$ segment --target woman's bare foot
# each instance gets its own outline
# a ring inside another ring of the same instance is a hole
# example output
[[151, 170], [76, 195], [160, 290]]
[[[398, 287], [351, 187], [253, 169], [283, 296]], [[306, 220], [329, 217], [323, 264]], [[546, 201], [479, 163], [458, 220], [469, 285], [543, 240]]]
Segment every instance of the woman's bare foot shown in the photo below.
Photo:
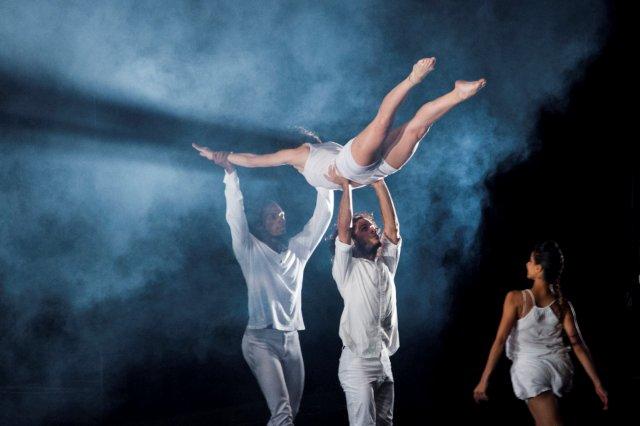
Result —
[[426, 76], [429, 73], [435, 68], [436, 58], [432, 57], [430, 58], [425, 58], [421, 59], [414, 65], [411, 73], [408, 78], [411, 83], [416, 84], [420, 83]]
[[474, 81], [467, 81], [459, 80], [455, 82], [455, 86], [454, 90], [461, 100], [463, 101], [473, 96], [487, 84], [485, 78]]

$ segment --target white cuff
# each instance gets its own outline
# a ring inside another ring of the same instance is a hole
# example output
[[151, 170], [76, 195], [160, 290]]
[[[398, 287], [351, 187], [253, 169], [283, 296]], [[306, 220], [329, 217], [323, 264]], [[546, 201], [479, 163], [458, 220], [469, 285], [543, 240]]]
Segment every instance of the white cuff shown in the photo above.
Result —
[[353, 240], [351, 244], [347, 244], [340, 241], [339, 237], [336, 237], [335, 241], [335, 245], [336, 251], [340, 251], [345, 252], [350, 251], [353, 246]]

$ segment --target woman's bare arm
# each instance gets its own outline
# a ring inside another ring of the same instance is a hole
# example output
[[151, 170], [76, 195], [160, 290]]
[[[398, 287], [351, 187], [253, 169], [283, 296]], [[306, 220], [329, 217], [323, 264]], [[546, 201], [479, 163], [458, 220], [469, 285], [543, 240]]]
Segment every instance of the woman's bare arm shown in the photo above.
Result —
[[603, 403], [603, 408], [605, 411], [608, 407], [608, 395], [606, 391], [603, 387], [594, 365], [591, 355], [582, 338], [578, 330], [572, 310], [568, 310], [564, 315], [563, 326], [573, 350], [579, 361], [592, 381], [596, 393]]
[[292, 165], [295, 161], [297, 152], [297, 149], [284, 149], [286, 150], [281, 150], [274, 153], [264, 154], [242, 153], [229, 153], [228, 158], [229, 162], [238, 166], [251, 168], [260, 167], [273, 167], [285, 165]]
[[503, 312], [496, 336], [492, 345], [486, 365], [481, 377], [480, 381], [474, 390], [474, 399], [478, 402], [489, 399], [486, 392], [490, 377], [503, 351], [507, 339], [513, 327], [517, 323], [519, 301], [521, 300], [521, 293], [517, 291], [511, 291], [506, 295], [503, 307]]
[[[304, 166], [303, 159], [309, 148], [303, 145], [299, 147], [291, 149], [284, 149], [274, 153], [264, 154], [242, 153], [235, 153], [231, 152], [227, 153], [226, 159], [231, 163], [238, 166], [251, 168], [260, 167], [273, 167], [285, 165], [290, 165], [300, 167]], [[200, 146], [196, 144], [191, 144], [195, 149], [199, 151], [201, 155], [211, 160], [214, 153], [219, 151], [213, 151], [206, 147]]]

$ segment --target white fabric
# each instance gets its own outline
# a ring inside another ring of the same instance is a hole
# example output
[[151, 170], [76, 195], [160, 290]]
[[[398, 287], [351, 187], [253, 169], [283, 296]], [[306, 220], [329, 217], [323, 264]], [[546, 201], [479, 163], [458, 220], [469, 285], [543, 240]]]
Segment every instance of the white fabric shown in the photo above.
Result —
[[344, 346], [348, 347], [358, 357], [379, 357], [383, 350], [387, 350], [389, 355], [393, 355], [399, 347], [399, 342], [396, 307], [396, 292], [394, 278], [400, 254], [401, 240], [396, 246], [383, 235], [381, 252], [375, 261], [353, 257], [352, 252], [353, 244], [344, 244], [337, 237], [335, 243], [336, 247], [333, 261], [332, 274], [344, 302], [344, 307], [340, 322], [339, 333]]
[[305, 370], [297, 331], [288, 332], [271, 329], [246, 329], [242, 342], [242, 351], [245, 359], [257, 380], [264, 395], [271, 414], [268, 426], [292, 425], [299, 408], [304, 386]]
[[356, 183], [365, 186], [384, 178], [398, 171], [387, 163], [383, 158], [367, 166], [361, 166], [356, 163], [351, 152], [352, 139], [344, 146], [334, 142], [314, 143], [307, 144], [310, 149], [308, 158], [302, 173], [308, 183], [315, 187], [333, 190], [341, 189], [340, 186], [326, 179], [325, 174], [327, 174], [330, 165], [334, 164], [341, 175]]
[[231, 231], [233, 250], [243, 273], [248, 289], [248, 305], [249, 317], [248, 328], [254, 329], [271, 327], [278, 330], [290, 331], [305, 329], [301, 311], [301, 293], [304, 269], [306, 263], [327, 230], [333, 213], [333, 192], [322, 188], [317, 188], [317, 197], [314, 213], [301, 232], [289, 240], [288, 247], [283, 253], [277, 253], [250, 233], [244, 210], [243, 199], [237, 174], [234, 170], [232, 174], [225, 174], [226, 218]]
[[390, 175], [395, 173], [399, 170], [393, 167], [383, 159], [382, 159], [378, 166], [367, 178], [367, 182], [372, 183], [385, 178]]
[[323, 143], [307, 143], [310, 149], [309, 154], [302, 173], [309, 184], [317, 188], [324, 188], [332, 190], [337, 190], [342, 188], [340, 186], [328, 180], [325, 176], [328, 172], [329, 166], [334, 163], [337, 156], [343, 148], [343, 146], [334, 142], [325, 142]]
[[569, 354], [569, 348], [564, 345], [562, 338], [562, 324], [551, 307], [555, 301], [543, 308], [536, 306], [534, 297], [531, 290], [523, 291], [524, 304], [531, 303], [533, 308], [517, 321], [506, 342], [506, 356], [513, 361], [511, 368], [511, 376], [514, 392], [519, 399], [528, 399], [550, 390], [556, 395], [560, 397], [570, 388], [573, 374], [573, 367]]
[[341, 385], [345, 393], [350, 426], [359, 425], [391, 425], [393, 420], [394, 384], [388, 351], [383, 350], [378, 358], [362, 358], [355, 355], [348, 347], [344, 347], [340, 358], [339, 369], [339, 377]]
[[346, 143], [341, 151], [336, 158], [335, 163], [338, 170], [343, 176], [354, 182], [365, 184], [373, 183], [368, 181], [370, 177], [378, 167], [381, 162], [381, 158], [368, 165], [363, 166], [358, 164], [353, 157], [351, 149], [354, 139], [352, 139]]

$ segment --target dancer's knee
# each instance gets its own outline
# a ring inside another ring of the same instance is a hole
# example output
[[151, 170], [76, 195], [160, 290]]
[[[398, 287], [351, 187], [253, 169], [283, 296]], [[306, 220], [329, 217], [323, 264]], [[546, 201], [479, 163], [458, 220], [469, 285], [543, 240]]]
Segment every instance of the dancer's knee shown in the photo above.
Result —
[[432, 125], [426, 125], [423, 123], [409, 123], [405, 130], [405, 134], [411, 139], [419, 142], [424, 138], [430, 129]]

